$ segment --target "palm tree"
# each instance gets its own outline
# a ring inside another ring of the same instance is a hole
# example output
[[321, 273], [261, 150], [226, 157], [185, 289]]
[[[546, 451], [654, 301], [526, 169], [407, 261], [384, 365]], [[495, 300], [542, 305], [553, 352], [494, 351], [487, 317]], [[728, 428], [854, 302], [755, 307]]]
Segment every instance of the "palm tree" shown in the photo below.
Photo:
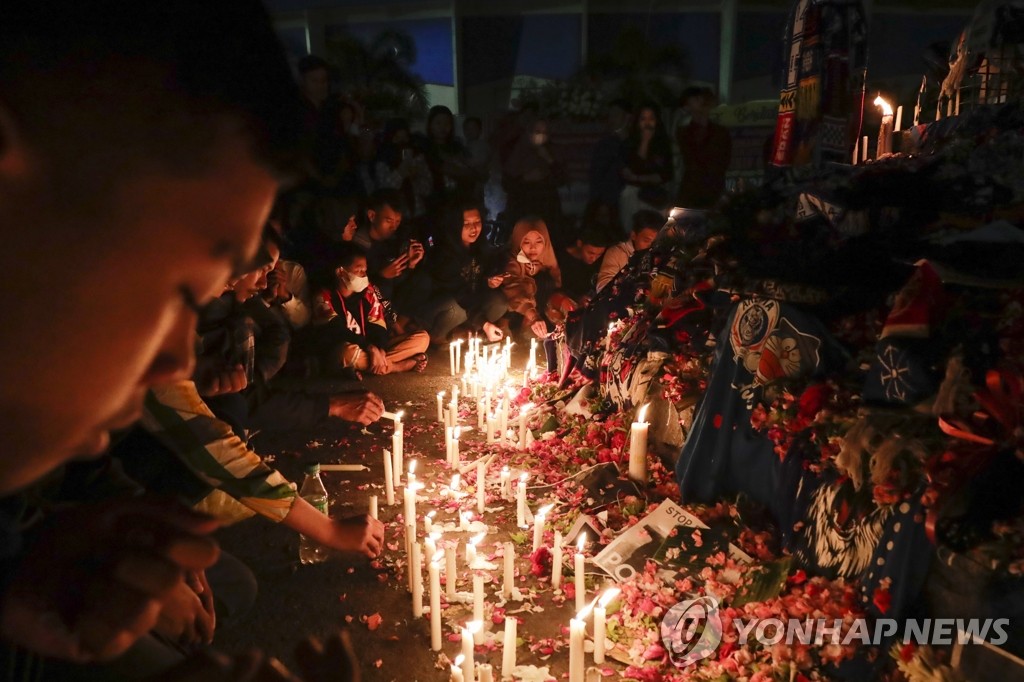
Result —
[[423, 81], [409, 69], [416, 58], [416, 42], [405, 32], [385, 29], [367, 43], [340, 30], [327, 37], [327, 58], [340, 72], [344, 87], [365, 107], [370, 117], [380, 120], [393, 117], [414, 118], [422, 117], [427, 113], [428, 101]]

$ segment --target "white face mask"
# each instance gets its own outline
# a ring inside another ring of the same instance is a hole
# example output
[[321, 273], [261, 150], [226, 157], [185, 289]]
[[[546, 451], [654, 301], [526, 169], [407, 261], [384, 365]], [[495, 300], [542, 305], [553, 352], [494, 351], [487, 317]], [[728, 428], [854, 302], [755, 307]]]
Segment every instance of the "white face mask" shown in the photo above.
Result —
[[533, 145], [540, 146], [546, 143], [547, 139], [547, 135], [543, 133], [534, 133], [532, 136]]
[[516, 257], [517, 263], [528, 264], [532, 263], [531, 259], [525, 255], [525, 253], [521, 250]]
[[347, 275], [347, 287], [355, 293], [363, 292], [369, 285], [369, 280], [367, 276], [358, 277], [353, 275]]

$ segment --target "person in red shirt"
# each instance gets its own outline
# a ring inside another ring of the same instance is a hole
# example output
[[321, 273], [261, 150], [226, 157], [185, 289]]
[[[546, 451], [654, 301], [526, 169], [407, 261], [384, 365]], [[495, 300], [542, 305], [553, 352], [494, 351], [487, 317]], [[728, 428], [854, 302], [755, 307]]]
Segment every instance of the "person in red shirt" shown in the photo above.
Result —
[[425, 330], [394, 336], [389, 333], [383, 304], [367, 275], [367, 254], [354, 245], [343, 253], [335, 270], [336, 282], [334, 288], [321, 290], [314, 303], [313, 323], [337, 339], [330, 353], [332, 359], [341, 369], [358, 372], [367, 371], [377, 375], [414, 370], [421, 373], [427, 366], [426, 352], [431, 338]]
[[684, 166], [683, 174], [678, 195], [678, 206], [690, 208], [710, 208], [718, 202], [725, 190], [725, 175], [731, 160], [731, 138], [726, 128], [710, 121], [709, 114], [714, 105], [715, 96], [710, 89], [693, 87], [684, 91], [682, 98], [684, 107], [691, 115], [690, 124], [677, 128], [676, 134]]

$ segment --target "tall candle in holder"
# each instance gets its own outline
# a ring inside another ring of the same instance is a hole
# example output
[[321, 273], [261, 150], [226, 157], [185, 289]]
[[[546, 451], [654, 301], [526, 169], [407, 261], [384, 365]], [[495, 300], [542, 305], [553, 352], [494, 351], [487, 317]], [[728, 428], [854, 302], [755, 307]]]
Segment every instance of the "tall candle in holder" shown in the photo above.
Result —
[[873, 103], [882, 110], [882, 120], [879, 132], [876, 153], [876, 159], [881, 157], [884, 154], [892, 153], [892, 141], [894, 126], [893, 109], [886, 100], [878, 96]]
[[648, 479], [647, 468], [647, 445], [649, 424], [645, 421], [646, 405], [639, 410], [637, 421], [632, 423], [630, 434], [629, 469], [629, 477], [635, 482], [646, 483]]

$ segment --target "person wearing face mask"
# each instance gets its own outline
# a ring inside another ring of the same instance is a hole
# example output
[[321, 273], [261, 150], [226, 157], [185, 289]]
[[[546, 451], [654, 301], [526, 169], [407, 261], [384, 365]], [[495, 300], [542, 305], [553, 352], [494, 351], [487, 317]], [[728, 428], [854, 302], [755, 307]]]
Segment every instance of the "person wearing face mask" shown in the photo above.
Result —
[[506, 222], [514, 223], [526, 216], [538, 216], [551, 226], [561, 225], [562, 209], [558, 187], [565, 182], [564, 167], [553, 154], [550, 143], [548, 122], [539, 118], [519, 139], [503, 169], [503, 183], [508, 195], [505, 217]]
[[669, 203], [668, 184], [673, 178], [673, 158], [671, 140], [660, 118], [658, 105], [647, 102], [639, 108], [633, 131], [626, 143], [626, 165], [622, 172], [622, 177], [626, 185], [620, 196], [620, 218], [622, 227], [629, 226], [633, 215], [640, 209], [663, 210]]
[[523, 333], [544, 339], [550, 331], [547, 322], [540, 311], [545, 310], [547, 302], [553, 292], [562, 286], [561, 273], [545, 222], [538, 218], [525, 218], [515, 223], [510, 244], [510, 257], [506, 265], [505, 278], [502, 288], [507, 300], [509, 309], [523, 316]]
[[433, 294], [419, 321], [430, 332], [432, 343], [439, 345], [447, 342], [449, 334], [462, 324], [474, 331], [482, 331], [486, 340], [497, 341], [504, 337], [504, 331], [496, 324], [507, 311], [506, 299], [499, 289], [504, 281], [498, 254], [492, 252], [481, 237], [482, 229], [482, 210], [477, 203], [463, 203], [451, 212], [446, 221], [437, 253], [430, 260], [430, 272]]
[[332, 287], [322, 289], [315, 302], [313, 323], [327, 339], [327, 365], [359, 377], [364, 370], [378, 375], [409, 371], [423, 372], [427, 365], [426, 351], [430, 341], [429, 334], [423, 330], [396, 336], [390, 335], [383, 304], [371, 286], [367, 273], [367, 260], [365, 251], [354, 245], [342, 254], [335, 272], [336, 280]]

